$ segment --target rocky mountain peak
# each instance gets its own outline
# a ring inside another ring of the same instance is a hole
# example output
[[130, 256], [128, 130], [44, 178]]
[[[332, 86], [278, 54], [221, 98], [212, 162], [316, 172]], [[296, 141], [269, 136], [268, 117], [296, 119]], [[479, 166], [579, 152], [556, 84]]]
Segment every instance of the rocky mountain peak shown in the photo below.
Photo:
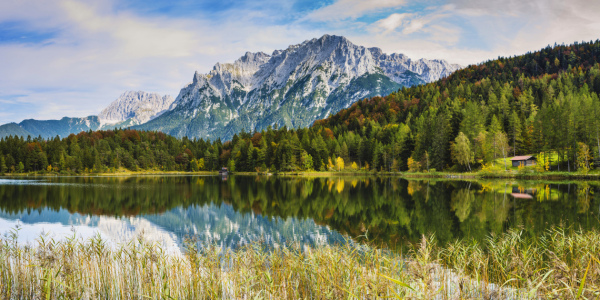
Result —
[[174, 100], [170, 95], [161, 96], [155, 93], [148, 93], [141, 91], [127, 91], [114, 101], [99, 114], [98, 117], [101, 123], [112, 124], [131, 120], [131, 125], [142, 124], [168, 110]]

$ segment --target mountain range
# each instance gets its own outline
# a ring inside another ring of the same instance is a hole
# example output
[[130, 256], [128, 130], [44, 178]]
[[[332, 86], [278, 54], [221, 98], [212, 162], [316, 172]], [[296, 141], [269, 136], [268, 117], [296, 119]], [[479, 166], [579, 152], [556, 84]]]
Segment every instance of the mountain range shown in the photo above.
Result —
[[36, 137], [41, 136], [42, 138], [65, 137], [72, 133], [78, 133], [82, 131], [121, 128], [128, 127], [144, 123], [160, 115], [170, 107], [174, 100], [171, 96], [161, 96], [155, 93], [148, 93], [140, 91], [135, 92], [131, 91], [122, 94], [119, 98], [114, 101], [97, 116], [92, 116], [77, 118], [64, 117], [59, 120], [40, 120], [28, 119], [18, 123], [10, 123], [0, 126], [0, 138], [11, 135]]
[[108, 129], [118, 127], [131, 127], [136, 129], [160, 131], [178, 137], [220, 139], [229, 140], [236, 132], [259, 130], [272, 126], [295, 128], [309, 126], [315, 121], [348, 107], [358, 100], [380, 95], [386, 95], [405, 86], [412, 86], [434, 81], [449, 75], [461, 66], [441, 60], [411, 59], [402, 54], [385, 54], [380, 48], [368, 48], [354, 44], [343, 36], [325, 35], [269, 54], [248, 52], [232, 63], [217, 63], [210, 72], [203, 74], [196, 72], [191, 82], [184, 86], [175, 100], [168, 96], [138, 92], [127, 92], [96, 116], [46, 121], [31, 120], [0, 126], [0, 137], [12, 134], [49, 137], [64, 136], [84, 130]]

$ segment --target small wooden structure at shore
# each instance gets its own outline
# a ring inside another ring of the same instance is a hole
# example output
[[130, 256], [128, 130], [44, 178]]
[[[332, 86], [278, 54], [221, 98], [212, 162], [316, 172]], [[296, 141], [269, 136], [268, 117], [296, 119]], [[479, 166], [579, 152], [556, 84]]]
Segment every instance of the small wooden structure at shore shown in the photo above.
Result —
[[526, 166], [532, 166], [536, 165], [536, 157], [534, 156], [516, 156], [512, 158], [511, 157], [512, 165], [513, 167]]
[[222, 167], [222, 169], [218, 171], [219, 173], [219, 175], [224, 176], [228, 175], [228, 169], [226, 167]]

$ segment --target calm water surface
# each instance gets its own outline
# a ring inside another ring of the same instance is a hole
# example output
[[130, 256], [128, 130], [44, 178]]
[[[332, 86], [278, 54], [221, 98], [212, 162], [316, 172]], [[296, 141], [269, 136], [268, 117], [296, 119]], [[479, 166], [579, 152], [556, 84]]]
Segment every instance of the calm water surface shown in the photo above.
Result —
[[514, 227], [523, 228], [526, 234], [535, 235], [556, 225], [585, 230], [600, 228], [600, 185], [588, 182], [552, 184], [523, 181], [478, 181], [408, 180], [391, 177], [287, 178], [277, 177], [229, 176], [226, 181], [217, 176], [139, 176], [135, 177], [57, 177], [29, 179], [0, 178], [0, 233], [4, 239], [12, 232], [17, 232], [19, 241], [28, 242], [35, 240], [42, 233], [57, 239], [75, 235], [86, 238], [99, 234], [110, 242], [124, 243], [141, 234], [169, 249], [179, 250], [185, 238], [193, 237], [205, 243], [214, 243], [232, 248], [254, 241], [261, 241], [273, 246], [297, 243], [312, 245], [343, 243], [349, 238], [355, 241], [389, 245], [395, 247], [416, 241], [425, 233], [434, 233], [442, 244], [461, 237], [482, 240], [491, 233], [500, 233]]

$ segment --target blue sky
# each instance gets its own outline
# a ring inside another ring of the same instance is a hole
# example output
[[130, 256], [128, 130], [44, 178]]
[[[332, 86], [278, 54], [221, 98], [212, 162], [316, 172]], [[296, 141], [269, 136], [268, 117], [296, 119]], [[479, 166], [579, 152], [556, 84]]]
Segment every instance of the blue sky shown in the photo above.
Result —
[[247, 51], [263, 51], [267, 53], [327, 34], [344, 35], [357, 45], [381, 47], [387, 53], [403, 53], [412, 58], [438, 58], [465, 65], [503, 56], [516, 55], [539, 49], [549, 44], [600, 39], [600, 1], [570, 0], [500, 0], [492, 1], [470, 0], [372, 0], [368, 1], [348, 0], [309, 1], [305, 0], [217, 1], [65, 0], [0, 0], [0, 124], [31, 118], [42, 119], [58, 119], [64, 116], [78, 117], [96, 114], [126, 90], [140, 90], [176, 96], [181, 88], [191, 80], [195, 71], [207, 73], [216, 62], [232, 62]]

